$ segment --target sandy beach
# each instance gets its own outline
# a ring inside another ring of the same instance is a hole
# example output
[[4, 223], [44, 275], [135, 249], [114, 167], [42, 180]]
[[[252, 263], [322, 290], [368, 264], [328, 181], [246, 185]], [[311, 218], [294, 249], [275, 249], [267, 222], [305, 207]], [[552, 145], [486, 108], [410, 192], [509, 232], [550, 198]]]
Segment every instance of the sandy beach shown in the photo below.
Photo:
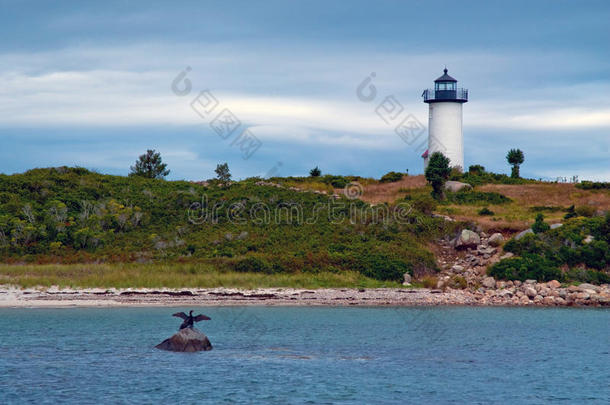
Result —
[[508, 294], [491, 290], [487, 292], [474, 292], [466, 290], [396, 289], [350, 289], [346, 288], [326, 289], [310, 289], [268, 288], [252, 290], [245, 290], [226, 288], [202, 289], [101, 289], [97, 288], [85, 289], [66, 289], [52, 288], [23, 289], [5, 286], [0, 288], [0, 307], [114, 307], [137, 306], [227, 306], [246, 305], [279, 306], [412, 306], [464, 305], [471, 306], [608, 306], [609, 300], [596, 300], [589, 297], [572, 301], [531, 300], [514, 297]]

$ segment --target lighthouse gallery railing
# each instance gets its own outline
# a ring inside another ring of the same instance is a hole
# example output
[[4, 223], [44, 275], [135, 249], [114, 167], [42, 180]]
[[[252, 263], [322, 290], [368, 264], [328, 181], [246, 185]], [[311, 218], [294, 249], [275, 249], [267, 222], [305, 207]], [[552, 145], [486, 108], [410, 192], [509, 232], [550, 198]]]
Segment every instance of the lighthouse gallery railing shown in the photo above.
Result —
[[463, 88], [458, 88], [455, 90], [440, 90], [428, 89], [424, 90], [423, 95], [424, 101], [447, 100], [468, 101], [468, 90]]

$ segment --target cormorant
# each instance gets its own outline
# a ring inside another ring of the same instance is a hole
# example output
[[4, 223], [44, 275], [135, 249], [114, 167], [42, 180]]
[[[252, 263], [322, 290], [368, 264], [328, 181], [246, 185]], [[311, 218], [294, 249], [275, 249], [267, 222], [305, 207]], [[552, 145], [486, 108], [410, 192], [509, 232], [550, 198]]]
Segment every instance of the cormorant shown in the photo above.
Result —
[[182, 312], [174, 313], [172, 316], [178, 317], [183, 319], [184, 321], [181, 325], [179, 329], [189, 328], [193, 328], [194, 322], [198, 322], [204, 320], [210, 320], [211, 318], [207, 316], [202, 314], [195, 316], [193, 316], [193, 310], [191, 310], [187, 316], [184, 312]]

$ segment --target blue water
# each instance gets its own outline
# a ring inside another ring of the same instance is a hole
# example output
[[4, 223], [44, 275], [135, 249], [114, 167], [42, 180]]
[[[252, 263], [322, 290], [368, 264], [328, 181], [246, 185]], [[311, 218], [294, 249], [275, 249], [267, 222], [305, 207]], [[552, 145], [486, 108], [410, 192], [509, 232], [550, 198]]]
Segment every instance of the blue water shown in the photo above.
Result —
[[53, 309], [0, 309], [0, 403], [210, 403], [408, 403], [421, 404], [444, 403], [495, 403], [502, 404], [559, 402], [607, 404], [610, 400], [610, 311], [593, 309], [479, 308], [384, 308], [214, 307], [197, 310], [213, 318], [198, 325], [211, 340], [215, 350], [190, 354], [159, 351], [152, 347], [174, 333], [181, 320], [169, 316], [172, 312], [187, 308]]

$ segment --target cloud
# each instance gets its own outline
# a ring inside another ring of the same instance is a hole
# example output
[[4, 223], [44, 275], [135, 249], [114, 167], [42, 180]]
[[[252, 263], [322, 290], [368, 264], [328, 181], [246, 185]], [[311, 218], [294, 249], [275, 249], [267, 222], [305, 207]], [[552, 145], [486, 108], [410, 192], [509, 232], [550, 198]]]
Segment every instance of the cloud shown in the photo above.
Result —
[[[451, 71], [470, 91], [470, 102], [464, 106], [464, 128], [468, 149], [482, 163], [495, 148], [500, 161], [506, 147], [525, 145], [532, 151], [547, 149], [548, 138], [561, 147], [556, 154], [557, 160], [578, 148], [595, 149], [593, 144], [608, 148], [607, 136], [599, 135], [610, 130], [610, 81], [569, 80], [576, 72], [607, 68], [607, 63], [585, 53], [578, 58], [550, 52], [535, 54], [530, 51], [494, 53], [476, 51], [403, 53], [344, 47], [303, 47], [292, 53], [279, 46], [251, 49], [235, 43], [203, 43], [196, 43], [94, 47], [75, 46], [54, 51], [0, 54], [0, 120], [3, 129], [37, 129], [96, 128], [121, 133], [122, 138], [139, 138], [131, 146], [123, 142], [115, 160], [88, 152], [73, 160], [88, 166], [122, 168], [143, 150], [142, 128], [161, 127], [170, 132], [180, 129], [219, 143], [208, 124], [191, 109], [190, 103], [200, 90], [209, 89], [220, 102], [219, 108], [228, 108], [264, 142], [266, 148], [276, 148], [279, 152], [263, 156], [275, 161], [282, 147], [299, 148], [317, 159], [330, 158], [319, 149], [340, 150], [355, 157], [334, 157], [336, 163], [353, 170], [370, 161], [385, 168], [384, 163], [420, 165], [419, 158], [374, 111], [385, 96], [394, 95], [407, 112], [427, 126], [427, 107], [419, 97], [423, 88], [430, 87], [444, 61], [451, 61]], [[164, 153], [179, 173], [196, 173], [213, 167], [217, 159], [190, 150], [190, 141], [178, 142], [175, 148], [166, 147]], [[193, 67], [188, 76], [194, 86], [189, 96], [177, 97], [169, 88], [177, 74], [187, 65]], [[356, 88], [371, 71], [376, 73], [374, 84], [378, 91], [376, 100], [366, 104], [356, 98]], [[531, 67], [549, 60], [563, 61], [542, 81]], [[376, 161], [357, 152], [383, 151], [393, 157]], [[573, 135], [583, 131], [595, 134], [576, 140]], [[259, 170], [264, 172], [270, 163], [259, 163]], [[595, 155], [594, 161], [603, 162], [603, 153]], [[225, 145], [217, 148], [221, 154], [230, 149]], [[283, 170], [303, 170], [286, 164]], [[70, 152], [56, 157], [70, 160]], [[82, 131], [84, 138], [98, 132]], [[483, 154], [479, 152], [479, 144], [487, 145]]]

